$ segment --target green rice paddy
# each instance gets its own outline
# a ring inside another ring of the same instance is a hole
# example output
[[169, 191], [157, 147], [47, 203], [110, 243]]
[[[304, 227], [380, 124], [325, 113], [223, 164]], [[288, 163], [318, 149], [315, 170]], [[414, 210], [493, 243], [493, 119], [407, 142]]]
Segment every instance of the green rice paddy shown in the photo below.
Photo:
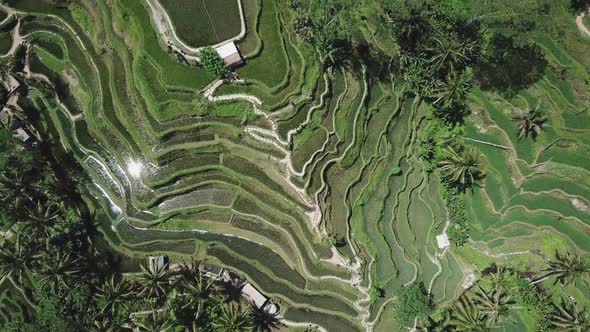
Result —
[[[296, 37], [289, 20], [291, 14], [285, 0], [243, 1], [249, 31], [239, 44], [248, 61], [236, 72], [245, 82], [221, 85], [212, 96], [234, 100], [213, 100], [211, 112], [198, 112], [192, 104], [213, 79], [201, 68], [180, 63], [162, 48], [151, 22], [149, 9], [142, 1], [97, 0], [98, 6], [82, 0], [78, 15], [53, 7], [34, 6], [32, 0], [8, 2], [23, 15], [32, 15], [38, 19], [21, 27], [21, 32], [32, 45], [31, 71], [68, 90], [62, 97], [40, 96], [35, 100], [46, 112], [40, 115], [68, 152], [76, 158], [88, 175], [88, 199], [98, 207], [103, 236], [117, 249], [136, 255], [165, 253], [175, 257], [207, 260], [241, 273], [266, 295], [282, 304], [284, 319], [318, 325], [334, 331], [354, 331], [371, 327], [378, 331], [402, 330], [392, 318], [396, 296], [402, 286], [421, 280], [440, 306], [458, 297], [466, 274], [499, 260], [517, 266], [544, 267], [532, 250], [552, 258], [556, 249], [568, 245], [590, 253], [590, 173], [587, 160], [590, 150], [588, 103], [590, 92], [583, 83], [589, 77], [590, 63], [571, 54], [590, 54], [590, 43], [579, 38], [578, 53], [541, 36], [538, 42], [546, 49], [549, 67], [544, 78], [511, 98], [475, 89], [470, 96], [471, 113], [464, 136], [510, 147], [508, 151], [466, 140], [485, 156], [487, 176], [483, 186], [466, 195], [473, 245], [442, 252], [434, 239], [443, 232], [448, 219], [437, 173], [426, 173], [417, 154], [417, 133], [429, 116], [419, 97], [409, 97], [391, 74], [381, 81], [345, 68], [322, 70], [311, 47]], [[181, 39], [193, 47], [212, 44], [237, 35], [241, 31], [237, 0], [162, 1]], [[519, 139], [509, 110], [540, 101], [549, 114], [549, 125], [536, 141]], [[2, 288], [0, 319], [25, 304], [7, 302], [7, 292], [19, 291], [8, 286]], [[571, 68], [566, 83], [551, 72], [564, 62]], [[382, 49], [394, 49], [393, 40], [375, 32]], [[516, 327], [526, 326], [526, 314], [515, 314]], [[369, 297], [372, 286], [383, 290], [383, 297]], [[490, 257], [517, 251], [529, 252], [500, 259]], [[0, 54], [7, 49], [8, 42], [0, 35]], [[262, 101], [258, 103], [231, 94], [246, 94]], [[328, 234], [338, 240], [335, 247], [327, 240]], [[89, 34], [84, 25], [90, 24], [94, 31]], [[369, 22], [367, 29], [380, 30]], [[577, 34], [573, 21], [570, 34]], [[83, 12], [93, 7], [94, 15]]]

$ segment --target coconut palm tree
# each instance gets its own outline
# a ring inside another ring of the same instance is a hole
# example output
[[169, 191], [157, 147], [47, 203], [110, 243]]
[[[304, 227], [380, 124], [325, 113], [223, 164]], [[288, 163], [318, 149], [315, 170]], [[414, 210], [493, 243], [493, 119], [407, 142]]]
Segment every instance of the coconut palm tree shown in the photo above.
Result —
[[516, 303], [509, 294], [501, 287], [496, 287], [489, 291], [485, 291], [478, 285], [478, 290], [475, 296], [475, 303], [478, 307], [487, 316], [486, 325], [491, 328], [494, 327], [503, 319], [509, 316], [511, 306]]
[[533, 109], [529, 108], [526, 112], [519, 109], [517, 109], [512, 117], [512, 119], [516, 122], [518, 130], [518, 138], [527, 137], [530, 135], [534, 140], [540, 134], [543, 126], [547, 119], [540, 107], [540, 101]]
[[165, 332], [170, 331], [175, 327], [171, 319], [167, 317], [167, 313], [163, 310], [155, 310], [155, 309], [146, 315], [138, 315], [133, 318], [133, 322], [135, 326], [139, 328], [140, 331], [151, 332]]
[[39, 273], [41, 280], [44, 284], [50, 285], [54, 289], [58, 289], [59, 287], [63, 287], [69, 290], [72, 280], [73, 280], [79, 277], [82, 270], [83, 260], [79, 257], [74, 258], [71, 253], [66, 253], [59, 251], [55, 254], [47, 257], [41, 261], [41, 269]]
[[514, 284], [515, 279], [516, 275], [513, 269], [501, 266], [496, 268], [496, 272], [490, 274], [489, 277], [493, 288], [497, 288], [510, 289]]
[[445, 79], [438, 82], [434, 92], [434, 97], [436, 100], [432, 103], [438, 108], [451, 111], [454, 110], [456, 105], [461, 105], [466, 100], [472, 85], [472, 75], [470, 71], [466, 70], [459, 73], [456, 71], [450, 70]]
[[251, 308], [250, 314], [250, 318], [253, 324], [252, 330], [258, 332], [270, 332], [274, 330], [278, 329], [280, 322], [277, 318], [276, 315], [272, 315], [264, 311], [259, 309]]
[[449, 71], [455, 71], [455, 66], [464, 60], [463, 50], [461, 44], [455, 40], [447, 38], [442, 39], [436, 38], [433, 38], [434, 46], [426, 49], [426, 50], [431, 56], [429, 60], [430, 64], [437, 70], [446, 69], [447, 67]]
[[22, 168], [15, 168], [10, 172], [0, 172], [0, 204], [4, 207], [5, 211], [10, 210], [17, 211], [24, 206], [33, 191], [34, 187], [27, 172]]
[[427, 332], [447, 332], [451, 330], [450, 319], [451, 321], [451, 314], [449, 310], [444, 310], [442, 318], [438, 320], [434, 320], [432, 317], [428, 316], [425, 321], [420, 323], [417, 328], [418, 331]]
[[113, 332], [117, 330], [111, 320], [107, 317], [97, 317], [93, 322], [93, 324], [89, 327], [89, 331], [92, 332]]
[[554, 311], [551, 317], [551, 323], [556, 329], [560, 331], [583, 332], [590, 331], [590, 318], [589, 316], [590, 312], [585, 308], [578, 310], [573, 302], [562, 299], [560, 305], [554, 305]]
[[166, 290], [169, 288], [169, 284], [171, 275], [169, 271], [163, 266], [160, 267], [156, 266], [152, 268], [147, 268], [142, 265], [141, 268], [142, 272], [138, 279], [140, 284], [143, 289], [139, 294], [147, 297], [154, 298], [158, 298], [162, 297], [166, 294]]
[[35, 236], [42, 238], [46, 237], [48, 228], [58, 220], [60, 216], [59, 207], [50, 201], [41, 202], [40, 200], [36, 200], [34, 205], [24, 208], [25, 220], [25, 225], [31, 229], [31, 233]]
[[489, 329], [486, 325], [487, 315], [478, 308], [471, 299], [466, 296], [462, 296], [452, 309], [452, 314], [449, 323], [453, 328], [452, 331], [461, 331], [478, 332], [489, 331]]
[[548, 268], [544, 270], [548, 272], [544, 276], [537, 280], [533, 281], [533, 283], [538, 283], [550, 277], [556, 277], [555, 282], [559, 281], [562, 285], [566, 286], [570, 284], [575, 284], [577, 278], [590, 273], [590, 265], [587, 260], [582, 257], [579, 252], [575, 251], [575, 252], [568, 251], [563, 254], [556, 250], [556, 256], [555, 260], [547, 260]]
[[211, 294], [214, 289], [214, 285], [215, 281], [213, 278], [205, 278], [201, 273], [197, 273], [190, 278], [184, 279], [183, 286], [184, 284], [184, 292], [190, 299], [189, 303], [186, 305], [195, 308], [201, 303], [206, 300], [212, 300]]
[[474, 147], [467, 146], [461, 149], [447, 147], [444, 151], [445, 159], [439, 163], [440, 170], [446, 182], [460, 189], [465, 189], [474, 185], [485, 175], [482, 170], [483, 164], [480, 155]]
[[240, 305], [235, 302], [231, 302], [224, 305], [220, 308], [220, 312], [218, 318], [211, 323], [215, 331], [220, 332], [224, 332], [247, 331], [251, 330], [252, 326], [252, 322], [249, 316], [247, 311], [243, 309]]
[[219, 283], [221, 296], [227, 301], [237, 301], [241, 299], [241, 290], [243, 282], [238, 276], [230, 272], [227, 278], [222, 279]]
[[11, 276], [16, 283], [21, 287], [24, 283], [25, 275], [30, 269], [34, 260], [34, 251], [29, 246], [25, 245], [23, 238], [20, 234], [17, 234], [9, 239], [5, 240], [0, 246], [0, 278]]
[[125, 302], [129, 300], [135, 293], [132, 286], [124, 276], [114, 274], [104, 282], [98, 290], [97, 296], [102, 302], [100, 309], [103, 314], [108, 313], [113, 314], [121, 307], [125, 305]]

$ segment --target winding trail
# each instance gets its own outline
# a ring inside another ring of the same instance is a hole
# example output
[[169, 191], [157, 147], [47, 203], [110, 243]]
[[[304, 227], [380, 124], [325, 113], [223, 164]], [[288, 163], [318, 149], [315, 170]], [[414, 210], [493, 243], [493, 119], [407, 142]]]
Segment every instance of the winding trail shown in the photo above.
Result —
[[[586, 14], [587, 13], [582, 13], [576, 17], [576, 24], [578, 28], [580, 31], [581, 32], [587, 36], [590, 37], [590, 30], [584, 24], [583, 19]], [[589, 11], [590, 13], [590, 8]]]

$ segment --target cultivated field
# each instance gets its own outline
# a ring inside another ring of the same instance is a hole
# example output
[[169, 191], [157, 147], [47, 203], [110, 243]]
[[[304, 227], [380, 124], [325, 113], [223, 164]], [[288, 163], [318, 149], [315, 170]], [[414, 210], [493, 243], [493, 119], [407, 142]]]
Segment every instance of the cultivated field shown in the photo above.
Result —
[[[36, 19], [23, 21], [19, 31], [32, 46], [30, 71], [41, 81], [69, 87], [63, 97], [47, 96], [31, 85], [30, 100], [42, 110], [46, 125], [89, 174], [85, 192], [108, 243], [132, 256], [165, 253], [177, 260], [191, 257], [210, 261], [238, 272], [281, 306], [281, 317], [290, 321], [310, 323], [337, 331], [353, 331], [371, 327], [378, 331], [403, 330], [394, 320], [394, 306], [401, 287], [422, 280], [437, 304], [449, 303], [464, 291], [464, 279], [471, 273], [480, 278], [480, 271], [495, 260], [541, 272], [546, 257], [553, 258], [556, 250], [568, 246], [590, 253], [590, 171], [587, 160], [590, 153], [590, 93], [582, 82], [590, 77], [590, 43], [581, 41], [573, 21], [565, 47], [540, 34], [538, 43], [547, 54], [543, 77], [530, 87], [511, 96], [475, 89], [470, 94], [471, 115], [465, 129], [465, 143], [476, 147], [485, 157], [487, 169], [483, 185], [466, 194], [472, 239], [465, 247], [439, 250], [434, 237], [444, 231], [448, 218], [437, 173], [427, 173], [417, 154], [417, 133], [428, 121], [427, 108], [418, 96], [410, 96], [387, 62], [379, 68], [362, 67], [358, 75], [345, 67], [323, 70], [309, 44], [298, 39], [289, 23], [293, 14], [283, 0], [244, 1], [244, 11], [251, 25], [245, 38], [239, 43], [248, 63], [236, 71], [244, 82], [219, 86], [210, 97], [210, 110], [204, 113], [195, 106], [213, 79], [202, 69], [180, 63], [162, 48], [150, 21], [149, 10], [142, 1], [98, 0], [97, 16], [83, 9], [75, 19], [67, 11], [31, 0], [7, 1], [19, 11], [18, 16], [32, 15]], [[193, 47], [212, 44], [239, 34], [239, 16], [236, 0], [161, 0], [174, 22], [179, 37]], [[539, 104], [549, 113], [548, 126], [536, 141], [519, 139], [510, 115], [513, 109]], [[393, 52], [396, 46], [380, 24], [367, 20], [361, 28], [362, 37], [379, 46], [381, 53]], [[14, 302], [9, 294], [21, 291], [6, 281], [2, 286], [0, 318], [29, 304]], [[586, 280], [564, 290], [585, 305], [589, 287]], [[524, 310], [514, 315], [515, 325], [501, 327], [518, 332], [532, 320]], [[91, 32], [83, 28], [80, 21], [91, 22]], [[469, 138], [508, 147], [502, 149]], [[374, 296], [373, 289], [382, 290], [382, 296]], [[9, 47], [0, 42], [0, 54]], [[567, 80], [560, 77], [563, 67]]]
[[[240, 14], [238, 2], [243, 0], [159, 0], [169, 15], [179, 38], [190, 46], [197, 47], [212, 45], [236, 36], [240, 33]], [[253, 0], [247, 0], [244, 2], [249, 2]]]

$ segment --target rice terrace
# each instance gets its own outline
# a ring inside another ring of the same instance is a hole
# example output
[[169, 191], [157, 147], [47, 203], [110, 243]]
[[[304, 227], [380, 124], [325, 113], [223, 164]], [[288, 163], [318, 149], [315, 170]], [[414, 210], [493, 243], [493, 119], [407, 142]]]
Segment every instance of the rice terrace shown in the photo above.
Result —
[[564, 331], [590, 332], [590, 0], [0, 0], [0, 331]]

